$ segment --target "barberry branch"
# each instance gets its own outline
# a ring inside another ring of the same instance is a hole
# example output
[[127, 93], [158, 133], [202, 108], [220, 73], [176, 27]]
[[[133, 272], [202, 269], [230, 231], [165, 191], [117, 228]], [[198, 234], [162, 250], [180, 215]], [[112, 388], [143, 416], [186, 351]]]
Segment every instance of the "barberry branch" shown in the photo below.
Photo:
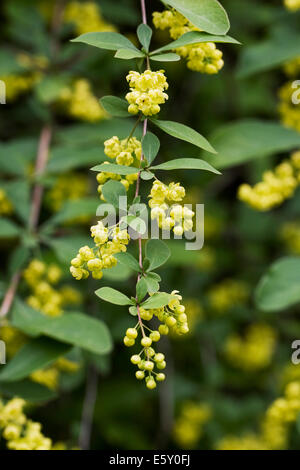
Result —
[[98, 381], [98, 374], [96, 370], [93, 366], [90, 366], [87, 377], [85, 395], [84, 399], [82, 415], [80, 431], [79, 438], [79, 445], [80, 449], [85, 450], [89, 450], [90, 446], [91, 437], [94, 411], [97, 395]]
[[[142, 243], [141, 234], [138, 239], [139, 253], [139, 265], [141, 269], [143, 269], [142, 252]], [[146, 11], [145, 0], [141, 0], [141, 6], [143, 23], [147, 25], [147, 16]], [[144, 330], [143, 324], [140, 313], [140, 307], [141, 306], [137, 305], [137, 312], [139, 323], [141, 329], [142, 335], [144, 338], [146, 336]], [[139, 171], [137, 180], [136, 185], [136, 190], [135, 197], [139, 197], [140, 181], [140, 171]], [[146, 119], [144, 120], [143, 129], [143, 137], [146, 135], [148, 126], [148, 120]], [[142, 152], [140, 162], [140, 166], [144, 158], [143, 151]], [[149, 69], [149, 59], [147, 56], [147, 69]], [[138, 283], [141, 278], [141, 274], [139, 274], [137, 278]], [[147, 351], [147, 355], [148, 357], [148, 353]]]
[[[52, 127], [48, 124], [43, 127], [40, 135], [37, 154], [35, 172], [35, 176], [40, 177], [44, 172], [47, 164], [52, 134]], [[28, 226], [31, 231], [35, 230], [37, 226], [40, 212], [43, 194], [43, 187], [41, 184], [37, 183], [34, 188], [33, 192], [29, 222]], [[0, 310], [0, 318], [4, 318], [9, 312], [15, 296], [19, 283], [21, 275], [19, 269], [13, 276], [5, 295]]]
[[[52, 126], [48, 124], [43, 127], [40, 136], [35, 171], [35, 177], [40, 178], [45, 171], [48, 160], [49, 152], [52, 136]], [[34, 188], [29, 221], [29, 231], [35, 231], [37, 227], [41, 206], [44, 188], [38, 181]]]

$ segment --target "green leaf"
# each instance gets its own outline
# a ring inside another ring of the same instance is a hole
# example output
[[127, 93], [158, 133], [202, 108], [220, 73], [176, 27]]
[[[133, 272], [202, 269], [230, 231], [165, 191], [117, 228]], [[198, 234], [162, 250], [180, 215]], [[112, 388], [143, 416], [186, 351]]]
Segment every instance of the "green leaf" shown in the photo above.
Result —
[[135, 51], [131, 49], [118, 49], [114, 56], [116, 58], [127, 60], [129, 60], [135, 58], [144, 58], [145, 56], [146, 55], [142, 52], [138, 50]]
[[107, 302], [109, 302], [116, 305], [133, 305], [133, 303], [131, 299], [130, 299], [124, 294], [115, 289], [108, 287], [103, 287], [99, 289], [98, 289], [95, 293], [98, 297]]
[[105, 96], [100, 99], [101, 104], [106, 111], [113, 116], [124, 117], [128, 117], [132, 116], [128, 112], [128, 102], [125, 100], [115, 96], [113, 96], [107, 95], [109, 96]]
[[[28, 169], [28, 165], [33, 162], [36, 156], [38, 144], [38, 140], [34, 138], [20, 138], [18, 139], [13, 139], [12, 141], [3, 143], [0, 144], [0, 170], [9, 175], [27, 176]], [[6, 157], [9, 155], [9, 158]]]
[[150, 60], [160, 62], [169, 62], [180, 61], [181, 59], [180, 55], [179, 55], [175, 53], [167, 53], [165, 54], [159, 54], [150, 56]]
[[60, 98], [61, 93], [64, 88], [69, 85], [70, 77], [62, 75], [60, 76], [45, 76], [42, 80], [38, 82], [35, 88], [35, 91], [39, 100], [43, 103], [48, 104], [52, 103]]
[[140, 305], [145, 309], [150, 309], [161, 308], [168, 304], [168, 302], [175, 297], [170, 294], [162, 292], [158, 292], [160, 293], [155, 293], [144, 302]]
[[15, 180], [2, 183], [1, 182], [1, 186], [5, 191], [9, 200], [11, 201], [14, 208], [14, 210], [21, 220], [27, 224], [30, 212], [30, 185], [28, 181], [21, 179], [15, 179]]
[[237, 73], [238, 78], [245, 78], [255, 74], [265, 72], [274, 68], [282, 65], [286, 62], [300, 56], [300, 36], [299, 32], [288, 31], [284, 31], [273, 34], [271, 38], [264, 41], [262, 39], [256, 44], [244, 48], [241, 54], [238, 66]]
[[18, 271], [24, 267], [24, 266], [27, 262], [30, 256], [30, 250], [27, 246], [20, 245], [15, 248], [10, 257], [9, 262], [9, 272], [11, 276]]
[[149, 165], [151, 164], [156, 157], [159, 151], [160, 147], [160, 142], [157, 136], [150, 132], [148, 132], [143, 136], [142, 141], [142, 149], [143, 153], [146, 158]]
[[174, 50], [177, 48], [182, 47], [188, 45], [203, 43], [210, 42], [222, 43], [226, 43], [241, 44], [236, 40], [229, 36], [223, 36], [211, 35], [204, 32], [191, 31], [182, 35], [180, 38], [152, 52], [151, 56], [155, 54], [160, 53], [166, 51]]
[[201, 30], [213, 34], [225, 35], [229, 29], [230, 25], [226, 12], [219, 2], [216, 0], [167, 0], [164, 2], [174, 8], [189, 20], [190, 22]]
[[280, 311], [288, 308], [300, 302], [300, 291], [299, 287], [300, 283], [300, 258], [294, 257], [286, 257], [277, 261], [268, 269], [267, 273], [263, 276], [258, 285], [255, 292], [255, 299], [257, 307], [262, 311], [271, 312]]
[[31, 336], [44, 335], [71, 345], [76, 346], [97, 354], [106, 354], [111, 351], [112, 347], [111, 338], [108, 330], [105, 324], [97, 319], [78, 312], [69, 312], [59, 317], [54, 318], [48, 317], [44, 315], [24, 304], [17, 302], [13, 311], [13, 325], [20, 329]]
[[114, 255], [114, 256], [118, 261], [120, 263], [124, 265], [126, 265], [135, 271], [140, 272], [141, 269], [138, 262], [130, 253], [126, 252], [121, 252]]
[[103, 172], [107, 172], [121, 175], [134, 174], [138, 173], [138, 168], [131, 167], [129, 166], [121, 165], [110, 163], [104, 163], [91, 168], [92, 171]]
[[20, 229], [15, 223], [8, 219], [1, 217], [0, 220], [0, 238], [15, 238], [19, 236], [20, 234]]
[[149, 52], [149, 47], [151, 42], [152, 34], [153, 34], [152, 30], [148, 25], [144, 24], [140, 24], [137, 29], [137, 35], [139, 40], [141, 44], [144, 48], [146, 52]]
[[154, 293], [158, 291], [159, 289], [159, 283], [157, 278], [155, 275], [155, 273], [150, 272], [145, 275], [144, 279], [147, 285], [148, 292], [150, 293]]
[[170, 251], [167, 245], [163, 241], [156, 239], [152, 239], [147, 241], [145, 249], [145, 253], [150, 262], [149, 266], [147, 270], [151, 271], [162, 265], [167, 261], [170, 256]]
[[91, 243], [91, 239], [89, 236], [77, 235], [70, 235], [57, 238], [53, 238], [48, 240], [48, 244], [52, 247], [58, 259], [63, 263], [69, 265], [71, 259], [75, 257], [80, 247], [87, 245]]
[[228, 124], [218, 129], [211, 135], [210, 139], [219, 154], [211, 158], [210, 163], [219, 169], [227, 168], [244, 163], [273, 154], [292, 150], [300, 146], [300, 133], [284, 127], [278, 123], [259, 120], [243, 120]]
[[0, 381], [11, 382], [21, 380], [27, 377], [36, 370], [46, 367], [50, 365], [61, 356], [65, 355], [69, 351], [70, 347], [69, 345], [63, 344], [48, 338], [36, 338], [38, 339], [33, 339], [22, 347], [3, 369], [0, 375]]
[[75, 169], [97, 164], [106, 160], [107, 160], [107, 156], [105, 155], [103, 150], [99, 147], [99, 143], [95, 146], [85, 146], [81, 148], [79, 145], [74, 148], [74, 147], [66, 145], [58, 146], [54, 146], [51, 150], [50, 155], [50, 159], [47, 167], [48, 173], [63, 173]]
[[133, 219], [128, 222], [127, 222], [129, 226], [130, 227], [135, 231], [142, 235], [146, 233], [147, 228], [146, 223], [144, 220], [139, 217], [134, 217], [134, 219]]
[[146, 282], [144, 278], [141, 278], [138, 282], [136, 286], [136, 293], [138, 302], [141, 302], [144, 298], [146, 295], [148, 291], [148, 287]]
[[25, 380], [18, 382], [6, 383], [4, 382], [0, 383], [0, 394], [5, 396], [12, 397], [19, 397], [31, 403], [36, 403], [47, 402], [56, 398], [57, 397], [57, 393], [44, 386], [41, 385], [30, 380]]
[[167, 170], [188, 169], [195, 169], [209, 171], [216, 174], [220, 174], [220, 172], [214, 168], [207, 162], [200, 159], [190, 158], [184, 158], [178, 159], [173, 160], [154, 166], [150, 167], [150, 169], [161, 170]]
[[119, 182], [114, 180], [110, 180], [104, 184], [102, 189], [102, 193], [105, 199], [105, 201], [111, 204], [118, 209], [119, 205], [119, 197], [124, 196], [126, 196], [126, 190], [124, 186]]
[[124, 36], [118, 33], [114, 32], [92, 32], [81, 35], [71, 41], [74, 42], [79, 42], [93, 46], [101, 49], [112, 50], [127, 49], [131, 49], [135, 51], [139, 51], [138, 50], [131, 41]]
[[90, 197], [77, 200], [70, 200], [65, 203], [62, 207], [59, 212], [55, 214], [44, 224], [42, 229], [43, 231], [47, 229], [51, 226], [69, 222], [79, 217], [91, 217], [95, 216], [97, 208], [99, 205], [99, 199], [95, 197]]
[[137, 308], [136, 306], [132, 306], [130, 307], [129, 308], [129, 313], [134, 316], [137, 316]]
[[203, 136], [193, 129], [183, 124], [171, 121], [163, 121], [155, 119], [151, 119], [151, 122], [168, 134], [174, 137], [184, 141], [188, 142], [205, 150], [212, 153], [217, 153], [214, 149], [210, 144]]
[[149, 180], [153, 179], [155, 175], [153, 175], [155, 174], [149, 171], [142, 171], [140, 175], [142, 180], [148, 181]]

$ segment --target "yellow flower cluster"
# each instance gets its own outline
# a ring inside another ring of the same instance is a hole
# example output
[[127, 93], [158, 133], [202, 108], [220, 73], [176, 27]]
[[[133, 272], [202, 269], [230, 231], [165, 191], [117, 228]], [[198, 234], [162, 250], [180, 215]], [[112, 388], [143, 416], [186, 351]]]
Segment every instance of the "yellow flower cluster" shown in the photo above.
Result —
[[0, 326], [1, 330], [1, 340], [3, 340], [6, 346], [6, 353], [8, 358], [13, 357], [21, 347], [25, 344], [26, 340], [26, 336], [20, 331], [14, 327], [10, 325], [6, 318], [3, 323], [2, 322]]
[[207, 404], [203, 403], [185, 402], [182, 408], [180, 416], [176, 419], [173, 431], [174, 439], [180, 448], [189, 449], [194, 449], [203, 434], [203, 425], [211, 418], [212, 414], [211, 407]]
[[174, 204], [169, 207], [169, 204], [181, 202], [185, 196], [185, 188], [178, 183], [171, 182], [168, 186], [158, 180], [154, 180], [149, 197], [149, 206], [151, 209], [151, 219], [157, 221], [159, 227], [165, 230], [172, 230], [176, 236], [182, 236], [183, 233], [192, 229], [194, 212], [190, 209], [179, 204]]
[[291, 77], [295, 77], [299, 74], [300, 70], [300, 57], [296, 57], [296, 58], [284, 64], [284, 71], [287, 76]]
[[283, 162], [276, 167], [274, 171], [268, 171], [263, 174], [263, 179], [253, 187], [247, 184], [242, 184], [238, 190], [238, 197], [241, 201], [245, 202], [253, 208], [260, 211], [266, 211], [283, 203], [287, 199], [293, 196], [296, 189], [300, 183], [300, 153], [299, 151], [292, 154], [291, 159]]
[[32, 73], [16, 75], [14, 74], [0, 77], [0, 80], [4, 82], [6, 87], [6, 96], [7, 102], [12, 102], [16, 100], [20, 95], [24, 94], [33, 88], [33, 86], [40, 80], [41, 74], [37, 73]]
[[5, 404], [0, 400], [0, 429], [5, 440], [7, 440], [7, 447], [11, 450], [51, 450], [52, 445], [52, 441], [44, 436], [41, 431], [41, 424], [30, 420], [26, 416], [23, 412], [23, 409], [25, 405], [25, 401], [19, 398], [14, 398]]
[[300, 9], [300, 0], [284, 0], [284, 4], [286, 8], [292, 11], [296, 11]]
[[45, 386], [52, 390], [56, 390], [58, 387], [60, 375], [60, 372], [73, 373], [77, 372], [80, 366], [81, 365], [68, 359], [64, 357], [60, 357], [53, 365], [45, 369], [40, 369], [35, 371], [30, 375], [30, 379], [35, 382]]
[[217, 313], [222, 314], [234, 307], [242, 304], [246, 302], [249, 296], [249, 289], [248, 285], [244, 282], [240, 280], [227, 279], [212, 287], [208, 293], [208, 297], [209, 303], [212, 309]]
[[[189, 329], [187, 321], [187, 316], [185, 312], [185, 307], [181, 303], [182, 298], [176, 290], [171, 293], [173, 297], [167, 306], [157, 309], [149, 309], [139, 308], [140, 320], [149, 321], [155, 316], [162, 323], [157, 330], [152, 330], [139, 322], [135, 328], [128, 328], [124, 340], [124, 344], [128, 347], [132, 347], [135, 343], [140, 328], [142, 336], [141, 343], [142, 349], [139, 354], [133, 355], [130, 361], [140, 369], [135, 374], [137, 379], [141, 380], [145, 379], [146, 385], [148, 389], [152, 389], [156, 388], [156, 382], [165, 380], [165, 374], [154, 371], [155, 366], [158, 370], [162, 370], [166, 368], [165, 356], [161, 353], [156, 353], [153, 347], [153, 343], [160, 340], [161, 335], [167, 335], [170, 329], [180, 335], [188, 333]], [[149, 336], [146, 336], [144, 330], [146, 329], [150, 331]]]
[[273, 328], [265, 324], [252, 324], [247, 329], [244, 337], [234, 334], [228, 337], [225, 343], [224, 351], [227, 359], [232, 365], [242, 370], [248, 371], [250, 372], [260, 370], [270, 365], [276, 344], [276, 333]]
[[[138, 167], [142, 152], [141, 142], [134, 137], [122, 140], [121, 140], [116, 136], [113, 137], [104, 142], [104, 153], [110, 158], [116, 160], [116, 163], [120, 165]], [[99, 183], [98, 190], [101, 200], [106, 200], [102, 194], [102, 188], [104, 183], [109, 179], [113, 179], [121, 182], [127, 191], [137, 179], [139, 173], [126, 175], [125, 177], [113, 173], [105, 172], [101, 172], [97, 174], [97, 182]], [[103, 162], [107, 164], [108, 162]]]
[[293, 381], [286, 386], [284, 392], [284, 396], [277, 399], [271, 404], [266, 413], [262, 425], [262, 435], [264, 440], [270, 449], [278, 450], [286, 448], [289, 435], [289, 429], [292, 423], [296, 422], [300, 409], [300, 381]]
[[185, 300], [185, 307], [189, 314], [189, 329], [192, 330], [200, 320], [202, 320], [204, 316], [204, 312], [203, 308], [201, 304], [197, 299], [192, 298], [190, 299]]
[[107, 118], [107, 115], [96, 96], [93, 95], [90, 82], [85, 79], [76, 79], [71, 86], [63, 88], [58, 99], [58, 105], [66, 114], [75, 119], [91, 122], [95, 122]]
[[141, 74], [135, 71], [130, 71], [126, 78], [129, 83], [130, 89], [131, 91], [126, 95], [126, 99], [129, 103], [128, 112], [132, 114], [136, 114], [140, 111], [146, 116], [151, 116], [160, 112], [160, 104], [163, 104], [168, 99], [168, 95], [163, 91], [168, 89], [168, 84], [163, 70], [155, 71], [147, 70]]
[[[209, 74], [215, 74], [219, 72], [225, 64], [222, 58], [223, 55], [221, 51], [217, 49], [215, 43], [211, 42], [202, 43], [180, 47], [175, 50], [179, 55], [187, 60], [187, 67], [192, 70], [197, 72]], [[200, 31], [190, 21], [177, 11], [173, 10], [165, 10], [167, 11], [153, 13], [153, 22], [155, 27], [162, 30], [169, 29], [169, 32], [172, 39], [177, 39], [184, 34], [191, 31]]]
[[284, 395], [273, 402], [268, 408], [261, 423], [261, 428], [259, 434], [248, 434], [241, 437], [229, 436], [222, 439], [217, 445], [217, 449], [222, 450], [282, 450], [286, 448], [288, 444], [289, 432], [290, 427], [297, 419], [300, 409], [300, 382], [299, 378], [287, 384], [284, 391]]
[[293, 254], [300, 255], [300, 223], [295, 222], [291, 222], [289, 223], [285, 223], [282, 227], [280, 232], [280, 236], [289, 252]]
[[89, 181], [87, 176], [81, 173], [72, 172], [67, 174], [59, 175], [57, 180], [53, 187], [47, 192], [46, 197], [46, 204], [51, 210], [56, 212], [60, 210], [63, 204], [67, 201], [79, 200], [87, 195], [89, 191]]
[[[34, 259], [24, 271], [23, 276], [27, 284], [31, 290], [31, 294], [27, 299], [27, 303], [33, 308], [40, 311], [45, 314], [54, 317], [62, 315], [64, 306], [73, 303], [79, 303], [81, 299], [80, 294], [70, 287], [64, 287], [58, 290], [52, 287], [57, 284], [61, 278], [62, 272], [58, 266], [54, 264], [47, 265], [39, 260]], [[64, 297], [65, 292], [68, 292], [68, 297]]]
[[59, 369], [53, 366], [45, 369], [41, 369], [37, 370], [30, 374], [30, 379], [34, 382], [44, 386], [50, 389], [51, 390], [56, 390], [58, 386], [59, 378]]
[[231, 435], [226, 436], [219, 441], [216, 446], [216, 450], [241, 450], [239, 451], [246, 450], [267, 450], [265, 444], [260, 437], [252, 433], [248, 433], [240, 437], [241, 436], [237, 436]]
[[89, 32], [116, 31], [115, 27], [104, 20], [99, 6], [96, 2], [92, 1], [88, 1], [83, 3], [78, 1], [70, 1], [65, 9], [64, 20], [67, 23], [73, 23], [76, 29], [76, 33], [79, 35], [84, 34]]
[[300, 106], [293, 103], [293, 94], [298, 91], [292, 87], [292, 82], [288, 82], [279, 89], [279, 97], [280, 101], [278, 106], [278, 110], [281, 118], [282, 123], [287, 127], [292, 128], [300, 132]]
[[17, 62], [23, 67], [29, 69], [36, 69], [45, 70], [49, 65], [49, 60], [46, 56], [40, 55], [32, 55], [25, 53], [19, 53], [16, 58]]
[[10, 215], [13, 211], [13, 206], [11, 202], [7, 197], [6, 192], [2, 189], [0, 189], [0, 215]]
[[95, 247], [91, 248], [87, 246], [82, 247], [75, 258], [71, 262], [70, 272], [75, 279], [79, 280], [88, 278], [91, 271], [93, 279], [101, 279], [103, 275], [103, 269], [107, 269], [116, 266], [117, 260], [113, 255], [127, 250], [126, 245], [128, 245], [130, 238], [127, 230], [122, 230], [118, 227], [107, 229], [100, 220], [97, 224], [91, 227], [91, 235], [94, 240]]

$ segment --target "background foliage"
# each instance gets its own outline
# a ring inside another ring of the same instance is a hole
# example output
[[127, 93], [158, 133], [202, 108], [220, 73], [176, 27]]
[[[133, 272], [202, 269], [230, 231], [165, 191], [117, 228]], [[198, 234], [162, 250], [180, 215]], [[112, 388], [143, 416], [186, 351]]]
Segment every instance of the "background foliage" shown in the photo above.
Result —
[[[300, 368], [291, 364], [291, 344], [300, 333], [298, 318], [300, 263], [299, 191], [280, 207], [267, 212], [254, 211], [236, 198], [241, 183], [257, 184], [265, 170], [271, 169], [300, 147], [300, 118], [286, 128], [281, 122], [286, 116], [279, 107], [278, 90], [300, 70], [294, 67], [292, 75], [284, 64], [299, 56], [300, 13], [287, 11], [280, 0], [222, 0], [231, 20], [230, 34], [243, 44], [218, 46], [224, 51], [225, 68], [217, 75], [202, 75], [188, 70], [183, 62], [170, 62], [165, 68], [170, 83], [169, 100], [161, 114], [162, 119], [172, 116], [200, 131], [218, 151], [218, 155], [201, 154], [207, 161], [223, 172], [221, 176], [208, 173], [180, 171], [178, 176], [191, 195], [191, 203], [205, 203], [205, 246], [200, 252], [186, 252], [182, 242], [169, 241], [172, 257], [161, 271], [164, 292], [179, 289], [183, 293], [191, 325], [189, 338], [165, 340], [163, 347], [169, 357], [168, 378], [155, 392], [148, 391], [135, 380], [122, 339], [130, 319], [123, 307], [103, 303], [91, 294], [104, 281], [88, 280], [78, 284], [69, 275], [69, 263], [79, 247], [88, 243], [89, 230], [98, 203], [95, 176], [88, 168], [104, 161], [103, 141], [115, 134], [125, 139], [132, 125], [128, 120], [110, 119], [97, 101], [104, 95], [125, 96], [128, 62], [113, 59], [110, 53], [68, 41], [92, 26], [89, 17], [68, 21], [45, 0], [7, 0], [2, 3], [0, 78], [7, 82], [7, 105], [1, 105], [0, 126], [0, 243], [1, 261], [0, 295], [2, 299], [18, 271], [22, 273], [32, 258], [42, 258], [52, 290], [48, 292], [52, 304], [66, 312], [61, 318], [52, 311], [56, 324], [34, 310], [32, 300], [28, 303], [35, 281], [21, 277], [13, 306], [8, 318], [2, 319], [1, 336], [8, 344], [8, 364], [0, 373], [0, 392], [3, 399], [19, 396], [29, 401], [28, 414], [41, 423], [45, 434], [69, 447], [80, 445], [85, 447], [89, 426], [89, 410], [83, 406], [98, 382], [91, 443], [93, 449], [214, 448], [262, 448], [267, 440], [271, 448], [299, 449], [300, 428], [297, 414], [273, 422], [268, 411], [276, 399], [283, 396], [285, 385], [300, 378]], [[98, 0], [106, 27], [120, 31], [134, 41], [135, 26], [140, 23], [140, 4], [133, 0], [106, 1]], [[161, 134], [163, 144], [159, 164], [175, 157], [194, 157], [195, 148]], [[131, 296], [134, 289], [132, 271], [122, 266], [105, 275], [105, 283]], [[50, 156], [46, 171], [36, 179], [33, 171], [39, 146], [51, 126]], [[37, 183], [45, 188], [40, 214], [38, 235], [30, 230], [32, 190]], [[160, 48], [168, 39], [163, 32], [155, 31], [154, 44]], [[161, 3], [152, 1], [151, 10], [161, 10]], [[59, 360], [62, 356], [69, 361], [63, 364]], [[42, 369], [49, 374], [35, 374]]]

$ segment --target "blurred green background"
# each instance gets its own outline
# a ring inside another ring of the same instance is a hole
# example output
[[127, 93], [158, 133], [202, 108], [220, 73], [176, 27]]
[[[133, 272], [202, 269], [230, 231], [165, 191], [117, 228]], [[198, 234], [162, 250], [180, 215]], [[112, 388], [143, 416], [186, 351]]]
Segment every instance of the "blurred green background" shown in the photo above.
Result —
[[[79, 367], [52, 365], [48, 374], [30, 378], [25, 392], [17, 383], [0, 383], [0, 393], [3, 398], [21, 395], [28, 399], [30, 417], [42, 423], [44, 434], [70, 448], [78, 445], [95, 449], [246, 449], [275, 448], [300, 449], [300, 424], [296, 402], [291, 417], [282, 416], [280, 403], [272, 407], [277, 399], [284, 396], [286, 384], [300, 380], [300, 367], [291, 363], [291, 344], [300, 334], [297, 305], [279, 312], [264, 312], [256, 306], [253, 296], [257, 284], [272, 262], [286, 255], [300, 255], [300, 194], [297, 190], [293, 197], [277, 208], [266, 212], [255, 211], [236, 198], [241, 183], [256, 184], [264, 171], [289, 158], [290, 152], [300, 149], [300, 108], [294, 105], [292, 127], [279, 94], [280, 88], [292, 79], [300, 78], [300, 34], [300, 12], [289, 12], [280, 0], [222, 0], [231, 21], [230, 35], [242, 42], [241, 46], [226, 44], [217, 46], [223, 51], [225, 66], [217, 75], [204, 75], [188, 70], [184, 61], [164, 65], [170, 86], [168, 101], [160, 115], [190, 125], [207, 137], [219, 152], [217, 157], [201, 155], [223, 172], [220, 176], [181, 171], [175, 176], [186, 188], [189, 202], [205, 204], [205, 246], [200, 252], [185, 251], [182, 241], [169, 241], [172, 257], [160, 272], [163, 291], [181, 290], [189, 319], [191, 332], [186, 338], [164, 338], [160, 347], [167, 356], [167, 380], [154, 391], [149, 391], [135, 379], [129, 351], [122, 345], [123, 332], [134, 323], [126, 309], [101, 302], [92, 294], [99, 286], [110, 285], [132, 296], [136, 283], [130, 271], [115, 268], [101, 281], [89, 280], [76, 283], [69, 274], [69, 263], [79, 247], [89, 243], [89, 228], [94, 220], [98, 201], [96, 180], [89, 168], [105, 159], [102, 142], [114, 135], [125, 138], [133, 123], [108, 117], [98, 103], [103, 95], [124, 96], [128, 89], [125, 78], [129, 68], [135, 70], [135, 62], [113, 59], [111, 53], [69, 42], [79, 34], [98, 28], [120, 31], [134, 41], [136, 26], [141, 22], [140, 3], [136, 0], [59, 2], [38, 0], [6, 0], [1, 3], [1, 25], [0, 77], [7, 85], [7, 104], [0, 107], [0, 249], [1, 259], [0, 296], [4, 297], [14, 272], [27, 267], [31, 259], [42, 259], [46, 265], [58, 265], [62, 276], [54, 288], [65, 298], [64, 311], [74, 310], [98, 317], [107, 324], [113, 339], [114, 348], [110, 354], [101, 356], [73, 349], [69, 356]], [[41, 130], [49, 125], [53, 128], [48, 168], [39, 182], [45, 186], [38, 235], [34, 236], [24, 229], [30, 214], [30, 195], [35, 182], [34, 167]], [[197, 148], [160, 134], [162, 142], [160, 162], [173, 158], [199, 156]], [[19, 330], [13, 328], [9, 316], [2, 320], [1, 336], [7, 343], [9, 360], [25, 340]], [[17, 293], [17, 301], [25, 303], [33, 292], [22, 276]], [[52, 392], [34, 399], [30, 387], [31, 381]], [[159, 47], [169, 40], [167, 33], [155, 30], [154, 45]], [[83, 407], [97, 392], [93, 420]], [[153, 11], [161, 11], [164, 5], [151, 0], [148, 10], [149, 20]], [[152, 183], [144, 182], [145, 197]]]

